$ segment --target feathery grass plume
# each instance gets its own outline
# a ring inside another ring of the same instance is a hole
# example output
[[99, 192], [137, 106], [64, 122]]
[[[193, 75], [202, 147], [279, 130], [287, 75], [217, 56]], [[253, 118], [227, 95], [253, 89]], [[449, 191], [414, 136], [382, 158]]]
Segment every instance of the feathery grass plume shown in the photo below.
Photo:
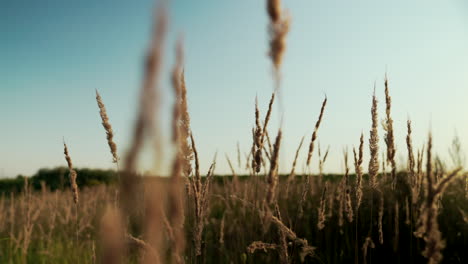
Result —
[[270, 164], [270, 168], [267, 180], [268, 186], [268, 188], [266, 200], [268, 204], [272, 204], [274, 202], [276, 190], [278, 182], [278, 168], [279, 154], [281, 142], [282, 134], [282, 132], [280, 128], [279, 130], [274, 144], [272, 156]]
[[193, 152], [192, 147], [189, 141], [191, 128], [190, 127], [190, 116], [188, 111], [187, 92], [184, 71], [182, 71], [180, 75], [180, 110], [179, 133], [180, 137], [179, 138], [180, 144], [179, 142], [179, 147], [181, 152], [183, 156], [183, 170], [185, 177], [189, 177], [192, 172], [192, 168], [191, 164], [193, 159]]
[[[325, 226], [326, 217], [325, 212], [326, 214], [326, 195], [328, 187], [328, 182], [326, 182], [324, 188], [323, 187], [320, 203], [320, 205], [318, 209], [318, 222], [317, 224], [318, 230], [322, 230]], [[332, 208], [328, 209], [331, 210]]]
[[186, 88], [184, 74], [182, 67], [183, 67], [183, 45], [181, 40], [179, 40], [176, 46], [176, 63], [172, 72], [172, 84], [175, 96], [175, 101], [173, 109], [173, 118], [172, 122], [173, 130], [173, 135], [172, 139], [178, 149], [174, 163], [172, 175], [172, 178], [179, 178], [181, 177], [180, 173], [184, 170], [188, 176], [190, 173], [190, 169], [187, 169], [187, 166], [191, 168], [190, 162], [192, 159], [192, 149], [191, 145], [188, 145], [188, 138], [190, 134], [190, 120], [187, 105], [187, 101]]
[[408, 174], [409, 180], [408, 180], [412, 189], [413, 190], [416, 184], [415, 165], [415, 160], [411, 135], [412, 135], [411, 120], [407, 119], [407, 135], [406, 139], [408, 154]]
[[280, 0], [267, 0], [267, 12], [270, 20], [269, 27], [270, 41], [270, 45], [269, 56], [271, 57], [274, 68], [276, 73], [276, 77], [279, 78], [279, 70], [286, 47], [286, 36], [289, 31], [290, 21], [290, 17], [282, 11]]
[[69, 154], [68, 148], [65, 142], [63, 142], [64, 146], [64, 152], [65, 158], [67, 162], [69, 170], [69, 176], [70, 184], [73, 196], [73, 198], [75, 205], [77, 205], [79, 201], [79, 191], [78, 186], [76, 181], [77, 175], [77, 174], [74, 168], [73, 169], [73, 164], [71, 158]]
[[[268, 159], [270, 159], [271, 158], [268, 156], [270, 153], [270, 157], [273, 150], [273, 147], [271, 143], [271, 141], [268, 130], [264, 130], [265, 134], [266, 144], [264, 144], [263, 149], [264, 149], [266, 156], [267, 154]], [[268, 146], [268, 150], [265, 145], [267, 144]]]
[[[173, 109], [172, 129], [173, 128], [172, 140], [177, 149], [173, 163], [169, 188], [168, 212], [170, 224], [172, 224], [172, 246], [171, 263], [184, 263], [183, 256], [186, 244], [184, 230], [184, 223], [185, 219], [184, 212], [184, 205], [182, 173], [190, 173], [191, 167], [190, 163], [192, 152], [191, 146], [187, 146], [187, 141], [189, 125], [187, 108], [185, 83], [182, 70], [183, 62], [183, 49], [181, 40], [179, 40], [176, 46], [176, 63], [172, 72], [172, 84], [175, 95], [175, 101]], [[161, 214], [165, 215], [163, 210]]]
[[354, 217], [351, 196], [351, 187], [349, 181], [349, 175], [348, 156], [348, 152], [347, 148], [343, 151], [344, 157], [345, 173], [344, 177], [345, 199], [345, 210], [347, 214], [348, 220], [350, 222], [352, 222]]
[[268, 134], [267, 130], [268, 124], [271, 118], [271, 114], [273, 109], [273, 105], [275, 100], [275, 92], [273, 92], [269, 102], [267, 113], [264, 120], [263, 125], [261, 137], [261, 146], [263, 147], [265, 140]]
[[365, 241], [362, 248], [363, 252], [363, 258], [364, 262], [362, 263], [366, 264], [367, 262], [367, 257], [368, 249], [369, 247], [373, 249], [374, 247], [375, 249], [375, 245], [371, 237], [366, 237]]
[[96, 99], [98, 106], [100, 110], [100, 115], [102, 122], [102, 124], [106, 132], [106, 136], [107, 140], [113, 159], [113, 163], [118, 163], [119, 158], [117, 154], [117, 146], [113, 140], [114, 135], [113, 130], [108, 117], [105, 106], [99, 93], [97, 89], [96, 90]]
[[258, 99], [256, 96], [255, 101], [255, 127], [253, 131], [253, 136], [252, 157], [252, 169], [253, 167], [255, 173], [259, 173], [261, 169], [261, 163], [262, 157], [261, 159], [261, 154], [262, 142], [261, 144], [262, 136], [262, 127], [260, 123], [260, 114], [258, 106]]
[[355, 167], [356, 177], [356, 212], [358, 211], [361, 204], [363, 194], [362, 183], [363, 169], [362, 171], [363, 155], [364, 135], [361, 133], [359, 149], [359, 154], [357, 154], [355, 148], [353, 148], [354, 163]]
[[214, 169], [215, 163], [213, 162], [209, 169], [204, 183], [202, 183], [199, 166], [199, 161], [197, 149], [195, 143], [193, 136], [193, 133], [190, 134], [190, 138], [191, 136], [192, 149], [194, 153], [195, 167], [195, 176], [190, 178], [190, 184], [193, 194], [193, 200], [195, 212], [195, 225], [193, 237], [193, 240], [195, 248], [195, 252], [196, 256], [200, 256], [202, 252], [201, 251], [201, 246], [203, 230], [204, 230], [205, 218], [208, 207], [210, 184], [212, 176]]
[[379, 198], [379, 202], [378, 221], [379, 244], [383, 244], [384, 240], [383, 235], [383, 223], [384, 205], [384, 199], [383, 192], [380, 190], [378, 190]]
[[377, 177], [379, 169], [379, 162], [378, 157], [379, 153], [379, 149], [378, 126], [378, 119], [377, 106], [378, 102], [375, 93], [375, 87], [374, 92], [372, 100], [371, 117], [372, 115], [372, 126], [370, 132], [369, 146], [370, 152], [370, 157], [368, 169], [369, 176], [370, 182], [370, 186], [375, 189], [377, 185]]
[[438, 214], [436, 205], [439, 196], [443, 193], [449, 182], [457, 176], [461, 168], [456, 169], [438, 182], [436, 182], [432, 166], [432, 136], [430, 132], [429, 135], [426, 156], [426, 180], [424, 183], [425, 192], [424, 193], [424, 200], [419, 218], [417, 223], [418, 227], [415, 233], [416, 236], [424, 239], [426, 245], [422, 255], [428, 259], [428, 263], [433, 264], [441, 263], [443, 257], [442, 252], [445, 247], [445, 242], [442, 238], [442, 235], [439, 229], [437, 217]]
[[166, 9], [161, 5], [157, 10], [153, 29], [152, 42], [146, 56], [144, 77], [140, 93], [140, 99], [138, 112], [129, 149], [124, 160], [124, 171], [120, 185], [123, 205], [125, 210], [130, 213], [134, 211], [133, 207], [135, 198], [137, 183], [135, 171], [140, 150], [142, 149], [145, 137], [152, 135], [154, 130], [154, 119], [157, 106], [157, 91], [156, 87], [159, 80], [159, 74], [161, 69], [164, 43], [166, 33], [167, 17]]
[[309, 167], [312, 156], [314, 148], [314, 143], [317, 137], [317, 133], [322, 120], [327, 101], [327, 97], [325, 95], [325, 98], [322, 104], [319, 116], [317, 121], [312, 135], [310, 144], [309, 145], [309, 149], [307, 158], [307, 162], [306, 163]]
[[122, 218], [118, 209], [108, 206], [101, 220], [100, 229], [100, 255], [100, 259], [102, 264], [118, 264], [124, 262], [124, 227], [121, 221]]
[[387, 148], [387, 160], [391, 165], [392, 188], [395, 189], [396, 183], [396, 169], [395, 154], [396, 150], [395, 147], [394, 138], [393, 121], [391, 117], [391, 97], [389, 93], [388, 82], [387, 74], [385, 77], [385, 82], [384, 80], [385, 88], [386, 110], [386, 116], [384, 128], [386, 132], [385, 137], [385, 141]]
[[287, 181], [286, 192], [288, 195], [289, 190], [289, 186], [291, 181], [294, 179], [295, 175], [295, 171], [299, 154], [304, 140], [304, 136], [303, 136], [298, 147], [296, 151], [294, 160], [292, 166], [292, 168], [289, 175], [288, 176]]
[[183, 57], [183, 52], [182, 41], [179, 39], [176, 46], [175, 52], [176, 62], [172, 70], [171, 78], [172, 86], [174, 92], [175, 98], [175, 102], [173, 107], [172, 130], [172, 142], [177, 143], [180, 137], [180, 125], [179, 125], [181, 117], [182, 99], [182, 85], [181, 81], [182, 77]]

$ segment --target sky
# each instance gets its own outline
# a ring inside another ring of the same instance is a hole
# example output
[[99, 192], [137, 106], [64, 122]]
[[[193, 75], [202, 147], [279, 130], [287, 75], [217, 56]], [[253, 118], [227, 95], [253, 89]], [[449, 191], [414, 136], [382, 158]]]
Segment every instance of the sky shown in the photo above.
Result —
[[[274, 137], [282, 117], [283, 140], [280, 155], [280, 172], [289, 172], [295, 151], [303, 135], [308, 146], [324, 95], [329, 99], [318, 137], [322, 150], [330, 145], [330, 155], [325, 166], [326, 172], [343, 172], [343, 149], [358, 145], [361, 132], [366, 136], [365, 157], [367, 162], [371, 99], [375, 83], [379, 104], [379, 120], [384, 118], [384, 77], [386, 72], [389, 81], [397, 149], [396, 158], [400, 167], [405, 167], [406, 153], [405, 139], [407, 117], [413, 121], [414, 146], [421, 147], [429, 131], [433, 132], [435, 149], [443, 159], [448, 159], [448, 149], [455, 134], [459, 135], [464, 149], [468, 148], [468, 116], [468, 5], [461, 0], [445, 1], [436, 0], [394, 1], [359, 0], [353, 1], [284, 0], [283, 5], [292, 18], [282, 70], [282, 95], [283, 109], [275, 108], [270, 130]], [[106, 142], [95, 99], [95, 88], [101, 93], [114, 129], [120, 157], [124, 157], [129, 145], [133, 123], [136, 115], [138, 94], [141, 84], [144, 56], [150, 41], [155, 2], [148, 0], [133, 1], [111, 0], [0, 0], [0, 177], [13, 177], [19, 174], [32, 175], [40, 168], [66, 165], [63, 153], [62, 139], [66, 139], [75, 167], [115, 168]], [[183, 37], [185, 52], [185, 71], [192, 128], [199, 152], [202, 172], [208, 169], [214, 154], [218, 152], [217, 173], [229, 172], [225, 154], [230, 155], [239, 174], [246, 171], [237, 167], [237, 141], [243, 154], [250, 150], [256, 96], [263, 117], [273, 88], [272, 67], [268, 55], [267, 19], [264, 1], [243, 0], [231, 1], [209, 0], [200, 1], [172, 0], [169, 5], [169, 30], [164, 49], [162, 78], [159, 87], [162, 92], [160, 117], [162, 129], [160, 135], [166, 142], [170, 139], [170, 108], [174, 100], [170, 84], [170, 71], [174, 61], [174, 47], [178, 38]], [[171, 148], [168, 144], [157, 157], [162, 175], [171, 159]], [[139, 167], [142, 172], [155, 169], [154, 158], [147, 149]], [[303, 170], [307, 150], [304, 146], [300, 154], [299, 171]], [[381, 151], [385, 147], [381, 138]]]

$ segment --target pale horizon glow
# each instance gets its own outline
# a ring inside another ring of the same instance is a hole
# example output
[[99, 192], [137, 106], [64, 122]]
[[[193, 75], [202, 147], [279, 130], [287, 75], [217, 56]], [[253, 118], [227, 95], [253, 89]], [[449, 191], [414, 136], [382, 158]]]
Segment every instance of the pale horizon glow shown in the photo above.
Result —
[[[271, 137], [275, 136], [282, 116], [283, 140], [280, 155], [280, 172], [289, 172], [296, 149], [302, 136], [306, 136], [298, 165], [298, 173], [303, 172], [309, 142], [325, 93], [329, 102], [317, 137], [323, 151], [330, 145], [330, 155], [325, 166], [325, 172], [343, 173], [342, 149], [348, 147], [352, 161], [352, 147], [358, 145], [361, 132], [365, 135], [365, 153], [364, 168], [367, 172], [371, 100], [374, 84], [379, 101], [379, 119], [383, 120], [385, 102], [383, 81], [386, 72], [389, 80], [397, 150], [396, 159], [399, 167], [406, 167], [406, 119], [412, 119], [414, 146], [420, 148], [424, 143], [430, 130], [434, 135], [434, 150], [450, 165], [448, 149], [456, 133], [460, 138], [464, 150], [468, 149], [468, 124], [466, 116], [468, 93], [468, 7], [462, 0], [446, 1], [429, 0], [407, 1], [337, 1], [283, 0], [283, 6], [289, 10], [292, 22], [282, 69], [282, 113], [276, 105], [270, 129]], [[80, 1], [47, 0], [43, 1], [22, 0], [5, 2], [0, 12], [2, 40], [0, 44], [0, 134], [0, 177], [14, 177], [19, 174], [33, 175], [39, 168], [65, 166], [62, 141], [64, 136], [76, 167], [114, 168], [100, 119], [94, 91], [98, 89], [105, 103], [115, 133], [120, 157], [124, 156], [130, 140], [142, 73], [144, 55], [149, 43], [155, 1], [86, 0]], [[251, 130], [254, 123], [254, 102], [257, 95], [263, 119], [273, 87], [270, 61], [267, 55], [268, 41], [265, 1], [189, 1], [173, 0], [169, 6], [169, 32], [165, 47], [164, 64], [160, 86], [162, 97], [160, 117], [163, 141], [169, 142], [171, 110], [173, 99], [170, 83], [170, 71], [173, 64], [176, 39], [182, 34], [185, 48], [185, 69], [192, 128], [200, 155], [201, 171], [206, 173], [214, 154], [218, 151], [217, 174], [225, 174], [230, 171], [224, 156], [227, 152], [239, 175], [247, 172], [237, 168], [237, 142], [241, 145], [242, 156], [249, 151], [252, 143]], [[171, 159], [171, 147], [167, 144], [157, 167], [151, 154], [142, 158], [140, 171], [157, 169], [159, 174], [165, 174]], [[386, 150], [383, 140], [384, 131], [380, 129], [380, 151]], [[312, 172], [317, 172], [317, 151], [314, 152]], [[153, 147], [148, 141], [147, 153]]]

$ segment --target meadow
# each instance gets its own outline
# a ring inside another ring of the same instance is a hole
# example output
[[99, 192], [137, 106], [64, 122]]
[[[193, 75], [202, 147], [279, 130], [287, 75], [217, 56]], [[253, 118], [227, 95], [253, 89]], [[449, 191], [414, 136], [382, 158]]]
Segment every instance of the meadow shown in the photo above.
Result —
[[[373, 125], [353, 143], [354, 148], [343, 150], [344, 174], [332, 175], [322, 171], [328, 156], [328, 150], [319, 149], [318, 142], [322, 120], [327, 118], [327, 97], [317, 109], [317, 117], [304, 116], [304, 122], [312, 123], [313, 133], [300, 141], [293, 163], [281, 175], [279, 167], [281, 156], [283, 129], [273, 130], [269, 124], [281, 90], [288, 91], [281, 84], [281, 62], [286, 49], [286, 40], [291, 19], [281, 7], [279, 0], [268, 0], [266, 9], [269, 19], [269, 49], [275, 86], [265, 113], [257, 103], [252, 108], [252, 127], [251, 151], [245, 156], [238, 151], [236, 161], [226, 158], [231, 170], [230, 175], [217, 175], [216, 164], [220, 158], [215, 156], [209, 171], [201, 173], [196, 141], [191, 129], [186, 85], [184, 77], [183, 42], [176, 43], [176, 60], [171, 77], [175, 100], [173, 107], [171, 143], [175, 149], [168, 177], [138, 174], [138, 160], [145, 144], [152, 144], [155, 138], [162, 138], [155, 122], [159, 107], [157, 102], [164, 43], [168, 20], [165, 9], [160, 7], [156, 15], [151, 45], [147, 53], [138, 109], [125, 157], [119, 157], [110, 120], [102, 96], [96, 90], [96, 100], [106, 139], [116, 171], [102, 171], [95, 177], [88, 171], [75, 168], [73, 161], [73, 145], [80, 142], [65, 142], [63, 150], [67, 168], [62, 170], [67, 182], [24, 177], [9, 183], [10, 192], [3, 191], [0, 200], [0, 263], [285, 263], [468, 263], [468, 174], [463, 167], [463, 154], [456, 140], [452, 147], [452, 161], [442, 161], [432, 149], [432, 136], [429, 130], [425, 146], [413, 146], [411, 120], [407, 121], [406, 136], [406, 149], [397, 150], [406, 155], [406, 163], [399, 169], [395, 160], [396, 153], [393, 122], [391, 89], [386, 76], [383, 84], [385, 96], [380, 104], [375, 92], [369, 105], [369, 116]], [[307, 160], [297, 160], [301, 151], [307, 152]], [[296, 167], [304, 162], [306, 170], [300, 172]], [[378, 132], [381, 124], [385, 132], [382, 136]], [[312, 163], [318, 164], [318, 171], [312, 170]], [[369, 152], [369, 160], [364, 160], [365, 152]], [[248, 170], [247, 176], [237, 173]]]

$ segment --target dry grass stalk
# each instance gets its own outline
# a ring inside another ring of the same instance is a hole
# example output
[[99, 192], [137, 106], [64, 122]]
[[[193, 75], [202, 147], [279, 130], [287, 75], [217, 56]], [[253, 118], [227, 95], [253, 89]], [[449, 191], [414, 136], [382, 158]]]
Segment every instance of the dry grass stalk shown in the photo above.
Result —
[[379, 195], [379, 202], [378, 221], [379, 244], [383, 244], [384, 240], [383, 235], [383, 223], [384, 205], [384, 199], [383, 192], [380, 190], [378, 191]]
[[465, 173], [465, 191], [466, 197], [468, 200], [468, 173]]
[[214, 161], [209, 169], [204, 183], [202, 183], [201, 177], [199, 169], [199, 161], [198, 154], [193, 136], [191, 133], [192, 150], [193, 149], [195, 160], [195, 176], [190, 178], [190, 184], [193, 195], [195, 211], [195, 217], [194, 240], [195, 250], [196, 256], [201, 256], [201, 247], [203, 228], [204, 230], [205, 219], [208, 207], [210, 184], [215, 164]]
[[172, 141], [176, 144], [181, 136], [179, 131], [180, 129], [180, 121], [182, 113], [182, 86], [182, 82], [183, 74], [182, 70], [183, 64], [183, 48], [180, 38], [176, 46], [175, 52], [176, 62], [172, 70], [171, 80], [174, 93], [175, 97], [175, 102], [173, 108], [172, 131]]
[[220, 223], [220, 231], [219, 240], [218, 240], [220, 244], [224, 244], [224, 235], [225, 223], [225, 219], [226, 213], [224, 213]]
[[266, 243], [259, 241], [254, 241], [247, 247], [247, 251], [252, 254], [256, 252], [254, 251], [261, 250], [267, 253], [267, 250], [277, 250], [279, 247], [279, 245], [270, 243]]
[[237, 156], [238, 168], [242, 169], [240, 168], [242, 168], [241, 157], [241, 153], [239, 141], [238, 141], [236, 146], [237, 148]]
[[287, 196], [289, 193], [289, 187], [291, 182], [295, 177], [295, 171], [299, 154], [304, 140], [304, 138], [303, 136], [298, 147], [296, 151], [295, 156], [290, 173], [289, 174], [287, 179], [286, 192]]
[[271, 221], [285, 234], [287, 238], [293, 241], [295, 245], [299, 247], [301, 250], [301, 260], [304, 261], [304, 258], [308, 255], [309, 255], [313, 256], [315, 248], [308, 245], [308, 243], [306, 239], [304, 239], [297, 237], [296, 233], [294, 232], [284, 224], [281, 220], [274, 216], [271, 216]]
[[119, 158], [117, 152], [117, 146], [113, 140], [114, 136], [113, 130], [109, 120], [105, 106], [99, 93], [97, 89], [96, 90], [96, 99], [98, 106], [100, 110], [100, 115], [102, 122], [102, 124], [106, 132], [106, 137], [113, 159], [113, 163], [118, 163]]
[[322, 157], [320, 146], [320, 144], [318, 144], [318, 148], [319, 166], [319, 179], [320, 185], [323, 181], [323, 168], [328, 156], [329, 152], [330, 146], [328, 146], [326, 151], [325, 152], [324, 156]]
[[[307, 240], [298, 237], [294, 231], [293, 231], [283, 223], [281, 219], [273, 215], [268, 207], [266, 207], [267, 211], [258, 210], [259, 216], [266, 216], [272, 223], [276, 225], [279, 230], [285, 235], [287, 239], [291, 240], [295, 246], [296, 246], [301, 250], [300, 255], [302, 263], [307, 255], [313, 256], [314, 254], [315, 247], [309, 246]], [[279, 245], [266, 243], [259, 241], [255, 241], [248, 247], [248, 251], [251, 253], [255, 252], [255, 250], [262, 249], [278, 249]], [[239, 201], [253, 209], [256, 209], [256, 206], [252, 203], [238, 197], [232, 194], [230, 197]], [[276, 206], [277, 213], [279, 211]]]
[[168, 213], [170, 224], [172, 227], [173, 239], [171, 240], [172, 244], [172, 257], [173, 262], [178, 263], [183, 263], [183, 256], [185, 249], [186, 243], [185, 238], [184, 227], [185, 217], [184, 213], [185, 201], [183, 193], [183, 187], [184, 189], [182, 178], [183, 160], [179, 153], [176, 157], [173, 163], [173, 165], [169, 187], [168, 199]]
[[299, 202], [297, 218], [300, 219], [303, 217], [304, 208], [303, 208], [307, 198], [307, 194], [310, 188], [310, 181], [311, 175], [307, 174], [306, 177], [305, 181], [303, 182], [303, 186], [300, 202]]
[[267, 11], [270, 21], [269, 27], [270, 39], [270, 47], [269, 56], [271, 57], [276, 73], [277, 77], [279, 77], [279, 70], [286, 47], [286, 41], [285, 43], [286, 36], [289, 31], [290, 19], [281, 8], [281, 0], [267, 0]]
[[125, 237], [126, 238], [128, 242], [133, 244], [139, 248], [144, 251], [144, 256], [143, 263], [147, 263], [149, 261], [155, 261], [150, 263], [160, 263], [160, 258], [159, 254], [153, 247], [143, 240], [135, 237], [130, 234], [126, 234]]
[[326, 218], [331, 218], [333, 215], [333, 211], [335, 199], [335, 195], [336, 189], [334, 186], [336, 185], [331, 185], [330, 187], [329, 185], [328, 196], [327, 194], [328, 207], [329, 209], [326, 216], [328, 217]]
[[379, 153], [379, 149], [378, 126], [378, 119], [377, 106], [378, 102], [375, 93], [375, 89], [374, 91], [372, 102], [371, 114], [372, 118], [372, 126], [370, 132], [369, 146], [370, 152], [370, 157], [368, 170], [370, 181], [370, 186], [375, 189], [377, 185], [377, 177], [379, 169], [379, 162], [378, 157]]
[[407, 135], [406, 139], [408, 154], [408, 174], [410, 186], [412, 187], [413, 193], [414, 195], [414, 189], [416, 185], [415, 164], [416, 166], [415, 159], [413, 148], [412, 139], [411, 134], [412, 136], [411, 120], [407, 120]]
[[373, 242], [371, 237], [366, 237], [365, 241], [362, 248], [363, 252], [363, 258], [364, 262], [362, 263], [366, 264], [367, 262], [367, 258], [368, 248], [375, 248], [375, 246], [374, 242]]
[[163, 50], [167, 24], [167, 12], [162, 6], [158, 8], [153, 29], [152, 41], [145, 60], [145, 69], [142, 86], [140, 92], [140, 98], [138, 114], [133, 129], [133, 134], [129, 149], [124, 160], [124, 172], [122, 175], [120, 187], [121, 201], [126, 214], [130, 215], [134, 215], [135, 210], [134, 205], [136, 204], [137, 184], [136, 170], [138, 157], [146, 137], [153, 135], [155, 123], [154, 123], [157, 107], [158, 91], [156, 87], [158, 83], [162, 62]]
[[225, 155], [226, 159], [232, 174], [233, 178], [232, 182], [234, 190], [234, 193], [237, 189], [238, 185], [238, 178], [234, 168], [230, 159], [228, 155], [226, 153]]
[[275, 100], [275, 92], [273, 92], [269, 102], [267, 113], [264, 120], [263, 125], [261, 137], [261, 145], [262, 149], [265, 141], [265, 138], [268, 138], [268, 134], [267, 130], [268, 124], [271, 118], [271, 114], [273, 109], [273, 105]]
[[278, 182], [278, 170], [279, 154], [281, 142], [282, 134], [282, 132], [280, 128], [279, 130], [274, 144], [272, 156], [270, 164], [270, 168], [269, 173], [267, 178], [268, 188], [266, 199], [266, 200], [268, 204], [272, 204], [274, 202], [276, 195], [276, 190]]
[[258, 106], [258, 100], [256, 97], [255, 104], [255, 127], [253, 131], [253, 143], [251, 152], [252, 154], [252, 169], [253, 167], [255, 173], [259, 173], [261, 169], [261, 165], [262, 156], [261, 158], [262, 144], [261, 142], [262, 138], [262, 127], [260, 121], [260, 114]]
[[[318, 230], [322, 230], [325, 226], [326, 216], [326, 196], [328, 188], [328, 182], [326, 182], [322, 192], [320, 203], [320, 205], [318, 209], [318, 222], [317, 224]], [[332, 208], [328, 209], [331, 210]]]
[[[172, 233], [171, 239], [172, 247], [172, 263], [183, 263], [183, 256], [185, 249], [185, 243], [184, 223], [185, 219], [184, 210], [184, 203], [182, 175], [184, 172], [189, 174], [192, 166], [189, 164], [190, 169], [187, 168], [187, 162], [190, 162], [191, 152], [192, 148], [186, 146], [187, 142], [188, 132], [186, 125], [182, 117], [186, 115], [184, 118], [188, 118], [186, 106], [185, 83], [183, 77], [182, 67], [183, 63], [183, 50], [181, 41], [179, 41], [176, 50], [176, 62], [172, 74], [172, 85], [176, 98], [173, 110], [173, 118], [172, 122], [173, 130], [173, 135], [172, 139], [177, 149], [175, 158], [173, 162], [170, 182], [169, 187], [168, 213], [169, 217], [169, 221], [166, 225]], [[163, 215], [165, 215], [163, 210]]]
[[426, 247], [422, 253], [422, 255], [428, 259], [428, 263], [433, 264], [441, 263], [443, 257], [442, 252], [445, 247], [445, 242], [442, 238], [442, 235], [438, 227], [437, 214], [438, 214], [436, 205], [438, 198], [443, 192], [451, 180], [453, 180], [461, 169], [459, 168], [455, 170], [438, 182], [436, 182], [432, 166], [432, 135], [429, 134], [426, 156], [426, 180], [424, 183], [425, 195], [420, 215], [417, 223], [418, 227], [415, 233], [417, 237], [423, 238], [426, 243]]
[[77, 205], [79, 201], [79, 191], [78, 186], [76, 182], [77, 174], [73, 167], [73, 164], [66, 144], [64, 141], [64, 152], [65, 158], [67, 162], [69, 170], [69, 176], [71, 189], [73, 194], [73, 198], [75, 205]]
[[411, 223], [411, 218], [410, 205], [409, 200], [407, 197], [405, 200], [405, 223], [406, 225], [410, 225]]
[[185, 177], [189, 177], [192, 172], [192, 168], [191, 164], [193, 159], [193, 152], [192, 147], [189, 141], [190, 135], [190, 118], [188, 110], [187, 93], [184, 71], [182, 71], [180, 75], [180, 109], [179, 132], [179, 147], [182, 154], [183, 160], [183, 170]]
[[[286, 235], [282, 229], [278, 229], [279, 243], [278, 251], [280, 264], [281, 263], [287, 264], [289, 263], [288, 244]], [[283, 221], [281, 215], [278, 203], [275, 203], [275, 213], [277, 217], [281, 222]]]
[[327, 101], [327, 97], [325, 97], [324, 102], [323, 100], [319, 116], [314, 129], [309, 146], [309, 149], [307, 158], [307, 162], [306, 163], [309, 167], [312, 156], [314, 148], [314, 143], [317, 137], [317, 133], [322, 120]]
[[346, 189], [344, 178], [340, 181], [339, 188], [338, 186], [339, 191], [337, 199], [339, 203], [338, 208], [339, 206], [338, 213], [338, 226], [341, 227], [343, 226], [344, 222], [344, 218], [345, 202], [345, 187]]
[[100, 239], [101, 246], [100, 247], [100, 259], [102, 264], [114, 264], [123, 263], [124, 259], [124, 227], [121, 221], [122, 218], [118, 209], [108, 206], [103, 217], [102, 216], [100, 231], [101, 232]]
[[395, 204], [394, 224], [394, 243], [393, 248], [396, 253], [398, 249], [399, 235], [399, 206], [398, 199]]
[[391, 117], [391, 96], [389, 95], [388, 80], [387, 76], [385, 76], [385, 88], [386, 110], [386, 118], [384, 128], [386, 132], [385, 137], [385, 141], [387, 148], [387, 160], [391, 165], [392, 188], [395, 189], [396, 183], [396, 171], [395, 152], [396, 152], [394, 140], [393, 121]]
[[[146, 243], [150, 246], [148, 247], [141, 247], [144, 249], [142, 263], [146, 264], [153, 263], [160, 263], [159, 254], [154, 254], [154, 251], [156, 252], [162, 248], [162, 243], [163, 239], [162, 232], [164, 225], [164, 216], [163, 206], [165, 197], [162, 196], [161, 187], [156, 184], [158, 183], [150, 183], [152, 184], [149, 188], [150, 195], [145, 195], [145, 208], [144, 231]], [[155, 250], [148, 250], [150, 248]]]
[[357, 154], [355, 148], [353, 148], [354, 163], [356, 175], [356, 214], [361, 204], [363, 194], [362, 183], [363, 169], [362, 171], [363, 155], [364, 135], [361, 133], [359, 149], [359, 154]]
[[349, 176], [348, 155], [348, 151], [346, 148], [343, 153], [344, 155], [345, 174], [344, 177], [344, 185], [343, 185], [345, 189], [344, 191], [345, 195], [345, 210], [347, 214], [348, 221], [351, 222], [353, 221], [353, 216], [354, 218], [353, 211], [351, 195], [351, 187], [349, 181]]

